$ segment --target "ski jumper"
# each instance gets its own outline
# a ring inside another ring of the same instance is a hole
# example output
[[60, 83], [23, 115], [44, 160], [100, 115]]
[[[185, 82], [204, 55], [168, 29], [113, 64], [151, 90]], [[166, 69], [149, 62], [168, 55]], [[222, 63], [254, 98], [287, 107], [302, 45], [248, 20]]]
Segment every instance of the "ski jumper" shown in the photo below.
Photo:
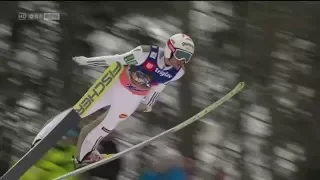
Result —
[[[184, 71], [183, 67], [177, 70], [171, 66], [167, 67], [164, 62], [164, 49], [157, 46], [142, 45], [137, 47], [130, 51], [119, 55], [104, 56], [87, 58], [85, 65], [92, 66], [107, 66], [116, 61], [126, 66], [125, 67], [119, 78], [107, 92], [100, 97], [102, 98], [89, 109], [86, 117], [104, 108], [108, 108], [108, 111], [106, 112], [90, 124], [83, 127], [79, 136], [76, 153], [78, 161], [82, 161], [85, 156], [96, 148], [101, 140], [111, 132], [117, 125], [121, 121], [125, 120], [134, 113], [140, 104], [144, 105], [148, 108], [152, 108], [153, 105], [157, 100], [160, 94], [169, 82], [175, 81], [183, 77]], [[131, 81], [129, 74], [130, 70], [135, 71], [139, 71], [149, 76], [151, 87], [149, 88], [143, 88], [136, 86]], [[62, 120], [56, 117], [42, 129], [37, 136], [36, 139], [40, 139], [45, 136], [49, 130]]]

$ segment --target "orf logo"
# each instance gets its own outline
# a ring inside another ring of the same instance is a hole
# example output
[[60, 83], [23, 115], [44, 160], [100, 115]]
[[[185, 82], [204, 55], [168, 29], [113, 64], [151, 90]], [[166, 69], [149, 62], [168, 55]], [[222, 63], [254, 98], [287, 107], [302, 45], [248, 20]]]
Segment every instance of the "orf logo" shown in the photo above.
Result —
[[145, 69], [151, 72], [155, 70], [156, 66], [156, 65], [149, 61], [145, 63], [144, 66]]

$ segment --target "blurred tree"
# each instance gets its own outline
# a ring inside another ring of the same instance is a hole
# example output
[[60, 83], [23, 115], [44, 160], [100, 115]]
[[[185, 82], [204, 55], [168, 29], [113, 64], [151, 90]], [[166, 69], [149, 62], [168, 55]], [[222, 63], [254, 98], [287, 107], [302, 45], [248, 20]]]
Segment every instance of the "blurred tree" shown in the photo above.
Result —
[[312, 103], [309, 107], [312, 116], [305, 120], [309, 120], [309, 125], [305, 131], [308, 132], [308, 136], [306, 138], [306, 161], [303, 167], [302, 171], [302, 175], [301, 179], [306, 179], [311, 180], [320, 179], [320, 138], [320, 130], [319, 132], [320, 124], [320, 113], [319, 109], [320, 105], [320, 87], [319, 83], [320, 79], [320, 60], [319, 62], [320, 54], [320, 36], [319, 32], [320, 28], [318, 21], [320, 14], [318, 10], [312, 19], [315, 26], [312, 34], [312, 38], [316, 41], [315, 55], [312, 59], [312, 68], [310, 80], [310, 85], [312, 89], [313, 87], [314, 92], [314, 96], [312, 99]]
[[254, 67], [255, 70], [256, 82], [259, 82], [261, 92], [259, 99], [257, 103], [268, 109], [272, 118], [271, 123], [272, 132], [270, 136], [266, 139], [268, 143], [268, 147], [266, 151], [269, 158], [269, 162], [267, 163], [270, 167], [271, 177], [272, 179], [276, 179], [274, 171], [275, 169], [274, 165], [275, 160], [274, 149], [276, 145], [277, 132], [277, 123], [281, 118], [276, 110], [278, 104], [274, 101], [272, 88], [271, 83], [272, 82], [273, 66], [274, 61], [271, 57], [271, 52], [275, 51], [277, 43], [275, 35], [278, 21], [275, 17], [268, 15], [272, 13], [271, 7], [272, 9], [272, 4], [266, 4], [262, 6], [263, 11], [257, 12], [263, 20], [263, 23], [260, 24], [263, 31], [262, 38], [263, 42], [257, 52], [257, 56], [256, 63]]
[[0, 176], [2, 176], [10, 167], [11, 158], [12, 152], [12, 140], [6, 136], [5, 132], [6, 132], [4, 127], [0, 126], [0, 165], [1, 163], [0, 170]]
[[18, 17], [18, 6], [19, 2], [17, 1], [13, 1], [11, 2], [1, 2], [0, 5], [0, 24], [4, 23], [8, 23], [12, 22], [13, 19], [17, 19]]
[[[186, 120], [192, 116], [196, 113], [198, 109], [194, 107], [192, 102], [193, 94], [191, 87], [193, 81], [193, 77], [191, 69], [192, 61], [185, 66], [185, 75], [181, 78], [179, 90], [178, 89], [180, 108], [180, 123]], [[177, 133], [181, 141], [179, 144], [179, 149], [183, 156], [195, 159], [194, 146], [194, 140], [196, 131], [197, 123], [193, 123], [183, 129]], [[183, 32], [181, 33], [189, 34], [192, 38], [190, 27], [190, 12], [192, 9], [192, 2], [187, 1], [185, 2], [176, 2], [174, 5], [176, 8], [177, 17], [182, 21], [182, 26], [181, 28]], [[194, 38], [195, 47], [197, 47], [196, 39]]]
[[62, 39], [59, 45], [59, 56], [58, 67], [60, 72], [60, 78], [63, 80], [64, 84], [62, 95], [63, 98], [67, 104], [69, 106], [75, 103], [75, 101], [72, 90], [73, 84], [74, 68], [75, 64], [72, 60], [72, 57], [77, 56], [75, 55], [89, 56], [89, 49], [88, 51], [89, 46], [87, 46], [77, 39], [78, 34], [78, 30], [81, 25], [81, 19], [78, 18], [79, 15], [81, 15], [81, 10], [77, 10], [74, 7], [74, 3], [70, 2], [63, 2], [59, 5], [63, 13], [60, 20], [60, 24], [62, 31]]
[[[251, 58], [246, 55], [248, 44], [247, 37], [248, 31], [247, 27], [248, 13], [249, 9], [248, 8], [248, 2], [242, 2], [234, 1], [233, 4], [234, 16], [233, 20], [232, 29], [234, 40], [232, 44], [236, 45], [240, 52], [239, 57], [235, 57], [235, 62], [233, 63], [237, 65], [240, 71], [237, 73], [239, 74], [238, 81], [245, 81], [248, 87], [251, 83], [249, 77], [250, 75], [246, 65], [251, 63]], [[246, 164], [247, 148], [245, 145], [246, 136], [245, 127], [243, 127], [245, 124], [241, 116], [242, 113], [245, 108], [246, 103], [245, 98], [243, 94], [239, 94], [236, 98], [240, 106], [235, 108], [236, 113], [234, 113], [234, 120], [233, 120], [236, 125], [236, 133], [239, 138], [240, 152], [241, 157], [238, 161], [238, 167], [240, 171], [241, 175], [240, 180], [248, 180], [253, 179], [249, 175]]]
[[[22, 20], [17, 17], [20, 12], [28, 13], [31, 11], [19, 6], [19, 3], [12, 2], [14, 3], [7, 3], [1, 6], [2, 12], [4, 16], [1, 16], [6, 24], [7, 22], [11, 28], [11, 35], [8, 42], [9, 46], [9, 52], [6, 53], [7, 56], [4, 55], [2, 58], [7, 62], [2, 64], [5, 68], [6, 72], [2, 73], [0, 82], [2, 83], [1, 87], [4, 87], [3, 91], [12, 104], [10, 104], [11, 107], [15, 106], [15, 102], [20, 98], [22, 94], [25, 90], [25, 87], [30, 87], [30, 82], [26, 76], [21, 73], [21, 71], [17, 71], [17, 69], [13, 68], [12, 64], [20, 66], [24, 66], [26, 64], [20, 64], [15, 60], [16, 56], [19, 52], [19, 51], [23, 49], [22, 45], [24, 37], [23, 32], [24, 29], [29, 27], [30, 28], [35, 26], [38, 22], [26, 20]], [[11, 65], [10, 67], [9, 62]], [[10, 12], [7, 11], [10, 10]]]

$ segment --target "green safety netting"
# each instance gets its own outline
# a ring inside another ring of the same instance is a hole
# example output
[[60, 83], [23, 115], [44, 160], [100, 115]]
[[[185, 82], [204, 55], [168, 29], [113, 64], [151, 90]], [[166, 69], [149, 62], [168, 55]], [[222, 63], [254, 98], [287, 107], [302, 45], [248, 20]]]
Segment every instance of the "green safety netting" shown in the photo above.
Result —
[[[65, 174], [66, 173], [74, 170], [74, 164], [72, 161], [72, 155], [74, 154], [75, 150], [75, 145], [61, 146], [58, 145], [47, 152], [41, 160], [40, 160], [25, 173], [19, 180], [51, 180], [55, 178]], [[79, 180], [79, 178], [77, 177], [69, 177], [71, 178], [67, 178], [67, 180]]]

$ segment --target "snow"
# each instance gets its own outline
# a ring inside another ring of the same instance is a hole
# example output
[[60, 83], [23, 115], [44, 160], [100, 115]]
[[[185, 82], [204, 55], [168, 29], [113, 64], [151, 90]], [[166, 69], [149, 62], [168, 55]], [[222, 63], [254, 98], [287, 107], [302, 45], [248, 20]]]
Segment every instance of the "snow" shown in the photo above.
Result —
[[200, 148], [199, 148], [197, 152], [197, 157], [206, 164], [210, 164], [216, 160], [216, 156], [211, 155], [214, 154], [216, 154], [218, 151], [213, 152], [212, 147], [208, 146], [204, 146]]
[[225, 147], [232, 150], [240, 153], [241, 152], [241, 148], [239, 144], [229, 141], [226, 141], [224, 144]]
[[11, 36], [12, 34], [11, 30], [12, 28], [6, 24], [0, 24], [0, 34], [1, 38], [3, 36]]
[[291, 53], [283, 52], [282, 52], [276, 51], [278, 52], [273, 52], [271, 53], [271, 57], [274, 57], [279, 59], [288, 61], [292, 62], [294, 59]]
[[86, 40], [93, 45], [94, 52], [92, 56], [115, 55], [114, 54], [127, 52], [127, 51], [132, 49], [135, 47], [131, 45], [123, 39], [117, 37], [111, 34], [101, 31], [95, 31], [88, 35], [88, 38], [87, 36]]
[[200, 32], [205, 32], [209, 30], [212, 32], [216, 32], [221, 30], [230, 28], [231, 27], [227, 24], [214, 17], [208, 15], [200, 12], [192, 11], [189, 16], [190, 16], [191, 21], [193, 21], [193, 27], [195, 27], [199, 33], [195, 33], [197, 34], [193, 35], [201, 41], [202, 40], [206, 41], [207, 40], [206, 37], [201, 36], [201, 34]]
[[274, 99], [281, 105], [285, 107], [288, 107], [293, 108], [296, 104], [290, 99], [286, 97], [279, 96], [275, 96]]
[[197, 138], [198, 140], [203, 142], [204, 143], [212, 143], [216, 144], [222, 137], [223, 130], [223, 126], [219, 123], [218, 123], [213, 120], [209, 118], [205, 118], [200, 121], [204, 124], [201, 124], [201, 133], [197, 133]]
[[290, 176], [292, 173], [297, 171], [297, 166], [292, 163], [282, 159], [278, 158], [275, 163], [279, 168], [276, 168], [275, 171], [276, 171], [280, 174], [284, 174], [285, 176], [290, 177]]
[[283, 148], [279, 147], [275, 147], [274, 150], [274, 154], [288, 160], [293, 161], [295, 160], [296, 156], [295, 154]]
[[307, 98], [311, 98], [315, 96], [315, 90], [311, 88], [303, 86], [301, 86], [299, 85], [297, 90], [298, 92], [299, 93], [307, 97]]
[[314, 47], [316, 44], [313, 43], [309, 41], [297, 38], [295, 38], [291, 43], [292, 46], [296, 48], [307, 50], [308, 50]]
[[250, 173], [253, 179], [256, 180], [272, 180], [272, 177], [270, 171], [266, 170], [255, 165], [249, 164], [248, 167], [250, 171]]
[[130, 30], [141, 30], [140, 27], [145, 27], [144, 31], [145, 31], [152, 37], [156, 39], [162, 43], [164, 43], [166, 39], [170, 37], [171, 35], [172, 34], [168, 32], [181, 32], [181, 30], [177, 27], [180, 27], [181, 23], [181, 21], [174, 17], [170, 16], [165, 16], [161, 19], [146, 17], [142, 15], [138, 14], [129, 14], [129, 15], [123, 18], [117, 22], [114, 26], [121, 29]]
[[[271, 126], [268, 124], [266, 123], [271, 123], [271, 118], [267, 109], [261, 106], [256, 105], [252, 105], [245, 111], [251, 116], [245, 115], [247, 114], [242, 114], [243, 122], [244, 123], [243, 126], [245, 129], [245, 131], [250, 133], [251, 134], [261, 136], [269, 136], [272, 132]], [[258, 121], [252, 117], [255, 117], [263, 121], [264, 122]]]

